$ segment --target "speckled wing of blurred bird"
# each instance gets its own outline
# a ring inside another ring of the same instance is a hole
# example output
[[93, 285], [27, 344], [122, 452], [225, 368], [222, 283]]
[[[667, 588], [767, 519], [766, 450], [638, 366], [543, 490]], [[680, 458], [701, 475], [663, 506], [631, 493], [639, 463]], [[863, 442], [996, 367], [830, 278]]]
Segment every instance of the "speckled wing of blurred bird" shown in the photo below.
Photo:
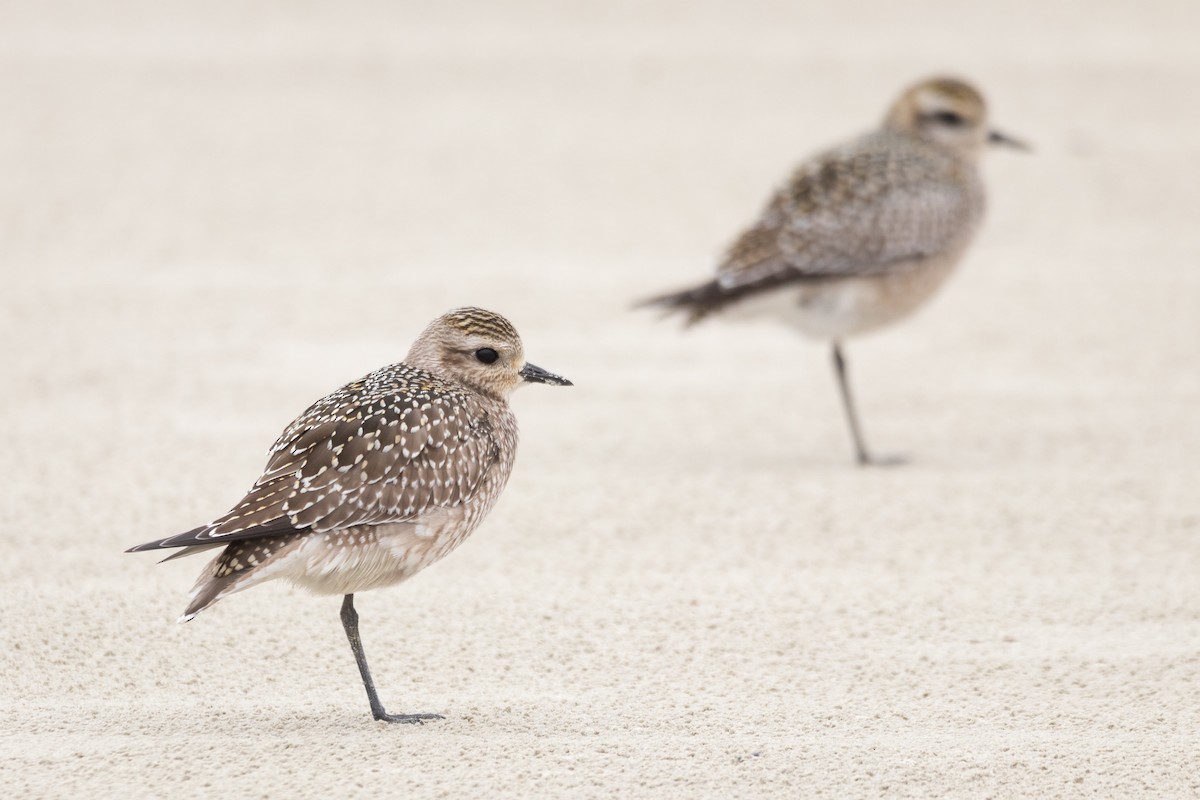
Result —
[[486, 473], [499, 459], [499, 446], [485, 412], [464, 393], [432, 375], [400, 363], [375, 372], [317, 401], [288, 427], [273, 446], [265, 471], [248, 493], [231, 511], [209, 524], [137, 549], [190, 546], [178, 555], [189, 554], [234, 541], [290, 533], [334, 531], [359, 525], [409, 521], [436, 507], [456, 507], [471, 499]]
[[972, 225], [972, 206], [965, 183], [952, 160], [905, 146], [904, 142], [879, 141], [891, 134], [870, 134], [852, 145], [825, 153], [801, 165], [775, 194], [757, 222], [736, 240], [721, 260], [716, 280], [707, 286], [709, 296], [697, 310], [697, 317], [740, 297], [794, 282], [860, 277], [893, 271], [945, 250]]

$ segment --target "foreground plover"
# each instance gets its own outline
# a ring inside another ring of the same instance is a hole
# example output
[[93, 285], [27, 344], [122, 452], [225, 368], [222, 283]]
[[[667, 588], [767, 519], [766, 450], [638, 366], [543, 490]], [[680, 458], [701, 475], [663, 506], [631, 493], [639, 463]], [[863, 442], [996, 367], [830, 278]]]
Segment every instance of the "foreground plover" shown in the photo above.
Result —
[[913, 312], [933, 295], [963, 255], [982, 217], [985, 194], [976, 164], [986, 144], [1025, 145], [988, 127], [985, 100], [975, 88], [960, 80], [943, 77], [922, 81], [904, 91], [891, 107], [879, 129], [803, 162], [774, 194], [756, 222], [733, 243], [718, 265], [716, 278], [690, 289], [653, 298], [642, 303], [686, 312], [688, 325], [718, 311], [725, 316], [776, 316], [810, 336], [831, 340], [834, 364], [859, 463], [873, 463], [857, 419], [841, 344], [844, 338], [890, 324]]
[[287, 428], [272, 447], [266, 469], [247, 494], [231, 511], [194, 530], [131, 548], [128, 552], [177, 547], [187, 548], [171, 558], [220, 547], [225, 549], [202, 572], [180, 621], [185, 622], [223, 597], [271, 579], [283, 578], [319, 594], [344, 594], [341, 618], [376, 720], [411, 723], [439, 716], [432, 714], [388, 714], [377, 697], [359, 635], [353, 593], [401, 582], [441, 558], [466, 538], [493, 507], [509, 478], [514, 462], [519, 430], [507, 397], [524, 382], [571, 386], [570, 381], [526, 362], [521, 341], [514, 327], [500, 315], [477, 308], [461, 308], [445, 314], [426, 328], [403, 362], [377, 370], [317, 401]]

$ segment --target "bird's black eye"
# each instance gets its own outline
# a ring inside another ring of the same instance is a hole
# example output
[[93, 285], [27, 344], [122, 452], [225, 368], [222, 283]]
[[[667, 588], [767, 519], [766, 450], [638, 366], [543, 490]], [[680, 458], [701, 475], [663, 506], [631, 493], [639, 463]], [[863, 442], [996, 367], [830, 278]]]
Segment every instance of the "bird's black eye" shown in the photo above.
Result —
[[951, 126], [958, 126], [964, 124], [964, 118], [958, 113], [951, 111], [940, 111], [933, 114], [932, 118], [940, 124]]
[[481, 362], [485, 364], [491, 364], [498, 360], [499, 354], [494, 349], [488, 348], [483, 348], [475, 351], [475, 357]]

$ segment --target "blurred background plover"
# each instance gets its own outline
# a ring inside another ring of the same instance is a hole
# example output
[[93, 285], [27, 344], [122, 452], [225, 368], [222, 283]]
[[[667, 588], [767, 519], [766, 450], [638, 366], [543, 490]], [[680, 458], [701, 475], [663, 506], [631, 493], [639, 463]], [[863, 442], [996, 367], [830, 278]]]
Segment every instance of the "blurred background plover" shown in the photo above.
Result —
[[979, 91], [962, 80], [938, 76], [910, 86], [890, 107], [880, 128], [801, 163], [773, 196], [755, 223], [737, 238], [721, 260], [715, 278], [699, 286], [649, 299], [642, 304], [682, 310], [689, 325], [719, 311], [725, 317], [776, 317], [806, 334], [831, 341], [834, 365], [859, 464], [884, 463], [895, 459], [875, 459], [866, 445], [855, 408], [842, 346], [843, 339], [887, 325], [912, 313], [933, 295], [961, 259], [981, 220], [986, 200], [977, 162], [989, 143], [1024, 148], [1022, 143], [989, 127], [985, 102]]
[[202, 527], [132, 548], [129, 552], [182, 547], [172, 558], [221, 547], [225, 548], [201, 573], [180, 622], [186, 621], [224, 597], [270, 579], [283, 578], [319, 594], [344, 594], [341, 618], [364, 683], [374, 718], [390, 722], [419, 722], [436, 714], [388, 714], [377, 696], [359, 634], [353, 593], [402, 582], [447, 554], [470, 534], [495, 504], [512, 471], [519, 431], [507, 397], [523, 383], [571, 385], [570, 381], [526, 362], [521, 341], [514, 327], [500, 315], [477, 308], [461, 308], [443, 315], [425, 329], [402, 363], [379, 369], [315, 402], [276, 440], [262, 475], [235, 508]]

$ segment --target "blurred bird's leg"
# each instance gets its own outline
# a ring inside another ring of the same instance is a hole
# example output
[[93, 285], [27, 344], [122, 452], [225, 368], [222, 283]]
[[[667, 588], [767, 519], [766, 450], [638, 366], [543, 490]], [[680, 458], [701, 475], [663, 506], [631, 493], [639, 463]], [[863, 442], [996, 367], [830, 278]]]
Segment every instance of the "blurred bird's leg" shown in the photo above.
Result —
[[845, 409], [855, 446], [858, 464], [863, 466], [872, 465], [896, 465], [904, 462], [904, 458], [896, 457], [888, 457], [880, 459], [872, 458], [868, 451], [860, 427], [847, 372], [847, 366], [838, 340], [834, 340], [832, 344], [833, 361]]
[[374, 719], [394, 723], [420, 723], [426, 719], [442, 719], [442, 715], [432, 714], [390, 714], [386, 712], [378, 697], [368, 666], [358, 630], [358, 616], [353, 604], [353, 594], [346, 594], [344, 598], [341, 611], [341, 619], [364, 684]]
[[832, 351], [833, 361], [844, 405], [857, 453], [857, 460], [860, 465], [865, 465], [871, 463], [863, 440], [848, 380], [845, 360], [842, 354], [839, 340], [834, 340], [832, 344]]

